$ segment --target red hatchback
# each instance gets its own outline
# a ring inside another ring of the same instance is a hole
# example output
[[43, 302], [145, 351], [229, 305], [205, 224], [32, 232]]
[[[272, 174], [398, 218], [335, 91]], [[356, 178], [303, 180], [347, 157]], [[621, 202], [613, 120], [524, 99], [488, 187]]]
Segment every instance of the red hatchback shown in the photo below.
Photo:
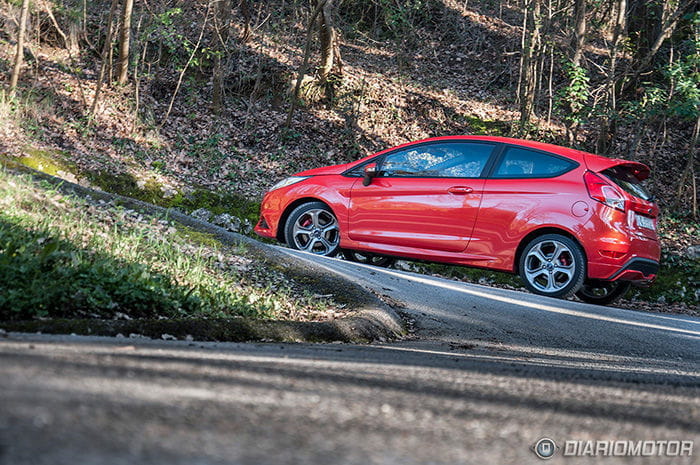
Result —
[[443, 262], [516, 273], [520, 275], [529, 291], [561, 299], [576, 294], [587, 302], [606, 304], [624, 294], [632, 283], [645, 284], [653, 282], [659, 266], [660, 249], [656, 231], [658, 208], [641, 183], [651, 172], [645, 164], [604, 157], [554, 145], [500, 137], [456, 136], [427, 139], [391, 148], [355, 162], [305, 171], [279, 182], [266, 193], [261, 206], [261, 218], [254, 231], [261, 236], [278, 239], [293, 248], [331, 257], [341, 251], [348, 258], [386, 265], [395, 257]]

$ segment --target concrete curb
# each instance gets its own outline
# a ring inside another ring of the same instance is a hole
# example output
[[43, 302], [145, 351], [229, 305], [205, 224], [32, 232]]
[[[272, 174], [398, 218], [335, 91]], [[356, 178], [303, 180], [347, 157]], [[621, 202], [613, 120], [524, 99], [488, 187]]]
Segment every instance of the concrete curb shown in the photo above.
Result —
[[160, 215], [197, 231], [211, 234], [225, 246], [243, 246], [259, 260], [270, 266], [311, 287], [320, 294], [332, 294], [354, 312], [350, 316], [336, 320], [320, 322], [304, 322], [273, 320], [254, 320], [242, 318], [219, 320], [186, 319], [176, 320], [64, 320], [0, 321], [0, 329], [16, 332], [39, 332], [53, 334], [71, 334], [112, 336], [132, 334], [161, 339], [166, 334], [182, 340], [188, 336], [198, 340], [242, 342], [256, 340], [312, 342], [353, 342], [382, 341], [396, 339], [407, 333], [404, 323], [398, 315], [368, 290], [334, 272], [310, 262], [302, 262], [268, 245], [251, 238], [196, 219], [178, 211], [161, 207], [138, 200], [85, 187], [32, 169], [22, 165], [7, 167], [50, 183], [63, 193], [115, 202], [128, 208], [154, 215]]

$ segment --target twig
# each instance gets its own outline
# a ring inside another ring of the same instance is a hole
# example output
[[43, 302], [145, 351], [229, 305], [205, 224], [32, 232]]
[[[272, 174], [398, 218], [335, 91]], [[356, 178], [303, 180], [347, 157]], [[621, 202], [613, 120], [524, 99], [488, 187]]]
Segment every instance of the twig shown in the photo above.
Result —
[[158, 127], [158, 131], [161, 130], [169, 117], [173, 107], [175, 99], [181, 86], [184, 75], [193, 60], [195, 55], [199, 48], [209, 18], [209, 14], [211, 3], [208, 3], [202, 28], [196, 44], [189, 58], [179, 76], [175, 91], [174, 91], [169, 104], [168, 109], [163, 119]]
[[310, 58], [313, 27], [314, 23], [320, 12], [326, 4], [327, 0], [320, 0], [317, 4], [309, 21], [303, 61], [299, 69], [290, 108], [285, 124], [286, 129], [290, 127], [299, 96], [302, 81], [308, 67], [308, 63]]

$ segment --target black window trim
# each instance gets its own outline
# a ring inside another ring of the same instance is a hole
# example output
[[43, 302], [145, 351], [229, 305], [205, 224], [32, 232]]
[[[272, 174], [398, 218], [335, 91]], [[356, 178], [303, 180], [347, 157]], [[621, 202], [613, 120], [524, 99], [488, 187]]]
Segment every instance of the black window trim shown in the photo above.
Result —
[[[570, 158], [550, 152], [522, 145], [505, 143], [495, 158], [494, 163], [489, 167], [490, 169], [486, 177], [490, 179], [506, 180], [511, 179], [549, 179], [559, 177], [580, 167], [580, 163]], [[529, 175], [495, 176], [495, 171], [502, 161], [508, 149], [512, 148], [521, 149], [540, 153], [549, 156], [563, 160], [570, 163], [572, 167], [558, 172], [545, 175]]]
[[401, 176], [383, 177], [381, 178], [400, 179], [483, 179], [488, 177], [487, 175], [492, 172], [496, 159], [500, 159], [502, 152], [502, 147], [505, 143], [485, 140], [455, 139], [440, 140], [421, 142], [415, 144], [397, 148], [372, 158], [345, 171], [342, 175], [348, 177], [362, 177], [358, 174], [351, 174], [356, 170], [361, 169], [365, 166], [371, 163], [376, 163], [380, 171], [386, 157], [402, 151], [432, 145], [450, 143], [463, 143], [491, 145], [493, 149], [486, 162], [480, 176], [476, 177], [458, 177], [436, 176]]

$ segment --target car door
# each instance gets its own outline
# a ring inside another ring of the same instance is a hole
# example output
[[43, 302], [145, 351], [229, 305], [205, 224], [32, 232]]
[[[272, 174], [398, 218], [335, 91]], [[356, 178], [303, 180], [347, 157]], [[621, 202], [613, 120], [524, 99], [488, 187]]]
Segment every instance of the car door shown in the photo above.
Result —
[[477, 215], [484, 183], [483, 175], [497, 144], [476, 142], [447, 141], [443, 142], [423, 143], [403, 148], [383, 156], [379, 161], [378, 174], [368, 186], [356, 181], [351, 192], [349, 215], [349, 238], [355, 241], [451, 252], [459, 252], [465, 250], [469, 242]]
[[519, 146], [511, 145], [504, 148], [484, 186], [479, 214], [468, 250], [469, 254], [477, 255], [484, 258], [488, 266], [506, 269], [510, 269], [520, 240], [527, 232], [540, 225], [561, 226], [571, 215], [572, 206], [584, 193], [579, 192], [583, 187], [580, 173], [572, 171], [580, 165], [573, 160], [553, 154]]

